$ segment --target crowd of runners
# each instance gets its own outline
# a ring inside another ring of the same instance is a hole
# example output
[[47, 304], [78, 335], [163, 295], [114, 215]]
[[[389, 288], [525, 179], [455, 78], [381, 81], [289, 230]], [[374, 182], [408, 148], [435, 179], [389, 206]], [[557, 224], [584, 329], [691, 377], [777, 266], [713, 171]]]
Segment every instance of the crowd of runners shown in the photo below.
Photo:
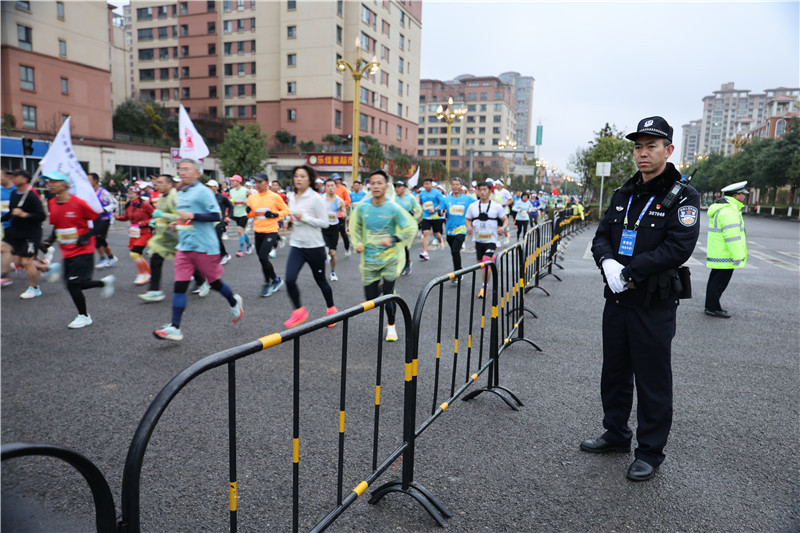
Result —
[[[188, 158], [178, 163], [178, 175], [163, 174], [126, 185], [123, 203], [117, 190], [104, 189], [97, 174], [88, 174], [102, 212], [98, 214], [86, 201], [70, 193], [70, 177], [58, 171], [40, 176], [46, 185], [46, 203], [31, 185], [31, 176], [23, 170], [2, 171], [2, 287], [12, 284], [11, 273], [24, 273], [29, 285], [19, 298], [32, 299], [41, 296], [40, 274], [52, 283], [62, 276], [79, 315], [67, 327], [77, 329], [92, 325], [83, 291], [98, 287], [103, 298], [113, 296], [116, 278], [112, 273], [94, 281], [94, 269], [111, 270], [119, 260], [106, 240], [112, 223], [127, 226], [129, 257], [138, 270], [132, 283], [147, 289], [137, 296], [148, 304], [167, 299], [162, 282], [165, 261], [173, 261], [172, 309], [168, 322], [153, 331], [156, 338], [178, 342], [184, 338], [180, 327], [190, 289], [203, 298], [213, 290], [225, 299], [235, 323], [243, 318], [242, 298], [223, 280], [224, 266], [233, 258], [226, 248], [229, 227], [236, 230], [237, 258], [256, 253], [264, 277], [260, 297], [269, 298], [285, 286], [293, 310], [283, 326], [292, 328], [306, 321], [310, 315], [302, 300], [296, 279], [307, 264], [324, 300], [328, 315], [337, 312], [331, 282], [337, 282], [338, 246], [341, 238], [345, 256], [360, 254], [359, 270], [366, 300], [394, 292], [397, 278], [412, 274], [411, 243], [421, 234], [420, 260], [428, 261], [432, 250], [449, 248], [454, 272], [462, 268], [461, 250], [475, 253], [476, 262], [494, 260], [500, 247], [511, 242], [516, 225], [516, 240], [523, 238], [528, 228], [545, 219], [545, 206], [561, 207], [558, 202], [579, 206], [576, 197], [564, 198], [528, 191], [508, 191], [501, 180], [465, 184], [456, 176], [449, 181], [449, 190], [426, 177], [419, 188], [398, 179], [393, 183], [384, 171], [373, 172], [364, 183], [357, 179], [349, 188], [337, 173], [323, 179], [308, 165], [293, 168], [291, 182], [285, 188], [262, 172], [247, 181], [238, 175], [202, 183], [202, 163]], [[387, 307], [386, 341], [398, 341], [393, 304]], [[282, 278], [271, 260], [288, 243], [288, 254]], [[61, 263], [54, 261], [56, 244], [60, 250]], [[49, 215], [50, 236], [42, 235]], [[486, 278], [476, 297], [484, 298]]]

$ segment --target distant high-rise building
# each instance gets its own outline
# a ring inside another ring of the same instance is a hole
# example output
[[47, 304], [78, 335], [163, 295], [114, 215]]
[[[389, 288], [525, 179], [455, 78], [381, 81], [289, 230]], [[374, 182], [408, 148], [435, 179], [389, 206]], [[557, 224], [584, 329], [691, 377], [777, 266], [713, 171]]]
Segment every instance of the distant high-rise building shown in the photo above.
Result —
[[698, 143], [702, 124], [702, 120], [698, 119], [682, 126], [682, 132], [681, 163], [684, 165], [690, 165], [695, 163], [699, 154], [698, 149], [699, 144]]
[[516, 112], [516, 132], [515, 139], [518, 146], [530, 146], [532, 121], [534, 78], [531, 76], [523, 76], [516, 72], [506, 72], [497, 76], [500, 80], [514, 87], [514, 95], [517, 103]]
[[[437, 119], [437, 110], [440, 105], [447, 106], [449, 98], [453, 98], [453, 106], [467, 109], [466, 115], [462, 121], [454, 123], [451, 129], [451, 174], [458, 174], [469, 165], [468, 151], [472, 149], [478, 152], [482, 149], [497, 150], [500, 143], [515, 139], [517, 132], [517, 105], [514, 86], [492, 76], [475, 76], [466, 73], [450, 81], [426, 79], [420, 80], [418, 146], [416, 156], [446, 161], [446, 123]], [[477, 170], [485, 168], [494, 174], [503, 173], [503, 159], [498, 155], [487, 155], [476, 159]]]
[[386, 147], [392, 145], [410, 154], [415, 152], [421, 40], [421, 1], [384, 0], [366, 3], [338, 0], [320, 2], [232, 0], [218, 2], [134, 0], [131, 5], [134, 83], [140, 99], [154, 101], [175, 110], [181, 102], [193, 117], [222, 117], [261, 124], [263, 130], [271, 134], [281, 129], [289, 132], [295, 140], [320, 142], [328, 133], [345, 137], [353, 131], [354, 80], [349, 72], [336, 70], [336, 60], [342, 58], [355, 64], [355, 42], [359, 42], [362, 59], [380, 61], [380, 71], [361, 80], [358, 126], [361, 136], [369, 135]]
[[[72, 117], [71, 126], [73, 135], [107, 139], [112, 138], [112, 98], [111, 83], [112, 75], [124, 76], [123, 66], [113, 64], [119, 61], [120, 55], [112, 49], [120, 35], [114, 31], [112, 8], [105, 2], [2, 1], [2, 38], [1, 59], [3, 67], [2, 88], [2, 114], [15, 116], [16, 128], [24, 134], [37, 132], [56, 133], [67, 115]], [[122, 88], [125, 84], [124, 77], [117, 82]]]

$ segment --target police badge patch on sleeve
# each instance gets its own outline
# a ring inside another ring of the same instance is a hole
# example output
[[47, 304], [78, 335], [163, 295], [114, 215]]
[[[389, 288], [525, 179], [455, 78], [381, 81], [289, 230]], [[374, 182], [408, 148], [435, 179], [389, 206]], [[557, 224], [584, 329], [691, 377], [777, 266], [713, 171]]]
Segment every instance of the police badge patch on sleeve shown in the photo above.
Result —
[[678, 213], [678, 218], [680, 223], [686, 227], [690, 227], [696, 224], [698, 219], [698, 209], [693, 206], [684, 206], [679, 208]]

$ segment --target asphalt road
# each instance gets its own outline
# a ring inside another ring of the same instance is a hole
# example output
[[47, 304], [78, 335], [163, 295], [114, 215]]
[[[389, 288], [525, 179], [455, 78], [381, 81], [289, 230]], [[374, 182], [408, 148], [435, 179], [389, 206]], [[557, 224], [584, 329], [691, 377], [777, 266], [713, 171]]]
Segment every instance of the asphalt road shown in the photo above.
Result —
[[[502, 353], [502, 383], [518, 394], [526, 406], [516, 413], [492, 394], [453, 404], [418, 440], [416, 479], [451, 510], [450, 531], [737, 531], [800, 532], [800, 388], [800, 224], [747, 217], [749, 265], [735, 273], [722, 303], [735, 316], [727, 321], [703, 315], [705, 233], [691, 261], [695, 299], [682, 302], [673, 352], [675, 419], [663, 466], [652, 481], [635, 485], [624, 478], [633, 455], [595, 456], [578, 451], [579, 441], [602, 433], [599, 392], [602, 289], [600, 276], [587, 252], [593, 231], [583, 232], [568, 244], [559, 277], [541, 281], [551, 296], [532, 290], [525, 301], [540, 317], [527, 322], [527, 335], [544, 349], [540, 354], [521, 342]], [[74, 332], [65, 327], [77, 314], [62, 284], [43, 285], [44, 296], [28, 302], [17, 298], [25, 286], [22, 276], [0, 292], [2, 307], [2, 442], [46, 442], [67, 446], [86, 454], [106, 474], [118, 507], [123, 464], [134, 430], [148, 405], [171, 377], [203, 356], [280, 330], [291, 309], [285, 289], [268, 299], [258, 297], [262, 279], [256, 256], [232, 259], [223, 278], [244, 298], [245, 319], [234, 325], [220, 295], [190, 296], [182, 327], [186, 340], [179, 344], [156, 340], [150, 332], [170, 318], [169, 299], [157, 304], [140, 303], [122, 228], [114, 228], [110, 241], [122, 260], [113, 270], [118, 279], [116, 296], [102, 301], [97, 290], [86, 293], [94, 325]], [[225, 531], [228, 522], [226, 372], [219, 368], [196, 380], [177, 397], [159, 424], [148, 449], [142, 480], [142, 525], [146, 531]], [[280, 345], [238, 362], [239, 531], [287, 531], [291, 523], [291, 345]], [[341, 343], [342, 327], [312, 333], [301, 342], [301, 530], [310, 529], [335, 503]], [[2, 463], [2, 531], [92, 531], [92, 499], [78, 475], [53, 459], [16, 459]], [[377, 312], [349, 321], [345, 494], [370, 472], [377, 335]], [[439, 531], [423, 508], [406, 496], [392, 493], [375, 506], [367, 504], [368, 490], [328, 531]], [[382, 459], [400, 442], [403, 343], [384, 344], [380, 453]], [[418, 423], [431, 409], [435, 355], [436, 313], [427, 311], [420, 352]], [[430, 262], [415, 261], [414, 274], [399, 281], [397, 291], [412, 307], [421, 288], [431, 279], [452, 269], [448, 251], [435, 250]], [[341, 260], [333, 293], [340, 310], [363, 301], [356, 255]], [[444, 289], [442, 370], [451, 371], [455, 309], [468, 310], [467, 286], [457, 303], [455, 286]], [[313, 318], [324, 314], [324, 303], [307, 269], [301, 275], [301, 292]], [[275, 263], [281, 275], [287, 253], [284, 247]], [[376, 486], [398, 475], [400, 469], [383, 474]], [[472, 254], [463, 254], [465, 266], [474, 262]], [[439, 386], [449, 389], [449, 376]]]

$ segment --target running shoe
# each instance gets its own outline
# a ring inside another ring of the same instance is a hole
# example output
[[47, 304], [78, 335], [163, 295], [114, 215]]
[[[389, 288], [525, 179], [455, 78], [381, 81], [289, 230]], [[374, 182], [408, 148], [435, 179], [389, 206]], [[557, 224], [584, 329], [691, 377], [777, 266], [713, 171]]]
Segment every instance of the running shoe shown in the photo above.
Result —
[[105, 298], [109, 298], [114, 295], [115, 289], [114, 284], [116, 279], [114, 275], [104, 276], [100, 281], [104, 284], [101, 290], [101, 297]]
[[209, 294], [210, 290], [210, 285], [207, 281], [203, 281], [205, 282], [199, 287], [197, 294], [202, 298], [206, 297]]
[[386, 341], [393, 342], [397, 341], [398, 340], [398, 336], [397, 332], [396, 327], [395, 325], [388, 325], [387, 328]]
[[110, 268], [114, 266], [118, 261], [119, 260], [117, 256], [115, 256], [107, 260], [107, 264], [106, 268]]
[[270, 294], [274, 294], [276, 292], [282, 287], [284, 286], [284, 282], [282, 279], [278, 278], [272, 282], [272, 287], [270, 293]]
[[254, 250], [254, 246], [251, 244], [252, 245], [248, 245], [246, 252], [247, 255], [251, 255], [252, 254]]
[[331, 271], [330, 278], [331, 281], [339, 281], [338, 277], [335, 272], [336, 271]]
[[230, 254], [226, 254], [221, 258], [220, 263], [221, 265], [225, 265], [226, 264], [230, 261], [231, 258]]
[[103, 269], [108, 267], [108, 258], [102, 256], [96, 264], [96, 268], [99, 269]]
[[9, 278], [10, 277], [4, 276], [0, 278], [0, 287], [5, 287], [10, 285], [14, 282]]
[[153, 332], [154, 336], [159, 339], [165, 340], [180, 341], [184, 338], [179, 328], [175, 327], [171, 324], [166, 324]]
[[242, 299], [240, 295], [236, 294], [235, 293], [234, 298], [236, 302], [231, 308], [231, 312], [233, 316], [232, 322], [236, 322], [240, 321], [243, 316]]
[[271, 258], [276, 258], [277, 256], [277, 250], [274, 248], [270, 251], [269, 256]]
[[54, 256], [55, 250], [54, 246], [49, 246], [45, 254], [44, 258], [44, 262], [48, 264], [53, 262], [52, 261]]
[[134, 284], [139, 286], [147, 284], [150, 280], [151, 275], [142, 273], [137, 275], [134, 281]]
[[159, 290], [160, 291], [149, 291], [143, 294], [137, 295], [140, 299], [148, 303], [159, 302], [164, 300], [165, 296], [164, 292]]
[[53, 283], [58, 281], [61, 268], [61, 263], [53, 263], [49, 265], [46, 278], [49, 283]]
[[235, 255], [238, 257], [243, 257], [244, 254], [242, 249], [239, 249], [236, 253]]
[[86, 327], [92, 324], [93, 322], [90, 315], [85, 315], [79, 314], [68, 326], [68, 328], [73, 329], [78, 329]]
[[272, 293], [272, 282], [265, 282], [262, 287], [262, 289], [260, 295], [262, 297], [269, 297]]
[[23, 292], [20, 296], [21, 299], [32, 299], [41, 296], [42, 294], [41, 290], [37, 287], [29, 286], [24, 293]]
[[402, 276], [407, 276], [411, 273], [412, 267], [411, 269], [411, 264], [407, 264], [403, 269], [401, 273]]
[[485, 289], [483, 288], [481, 288], [478, 294], [477, 298], [482, 299], [486, 298], [485, 297]]
[[[327, 308], [326, 315], [327, 316], [334, 314], [339, 311], [335, 308], [337, 307], [334, 306]], [[328, 325], [329, 329], [330, 327], [334, 327], [338, 324], [334, 322]]]
[[345, 250], [345, 256], [347, 257], [351, 256], [351, 251], [349, 248]]
[[291, 328], [301, 324], [307, 320], [309, 314], [305, 307], [301, 307], [294, 310], [289, 319], [283, 323], [286, 328]]
[[423, 251], [423, 252], [419, 254], [419, 257], [424, 260], [426, 261], [430, 259], [429, 258], [428, 252]]

